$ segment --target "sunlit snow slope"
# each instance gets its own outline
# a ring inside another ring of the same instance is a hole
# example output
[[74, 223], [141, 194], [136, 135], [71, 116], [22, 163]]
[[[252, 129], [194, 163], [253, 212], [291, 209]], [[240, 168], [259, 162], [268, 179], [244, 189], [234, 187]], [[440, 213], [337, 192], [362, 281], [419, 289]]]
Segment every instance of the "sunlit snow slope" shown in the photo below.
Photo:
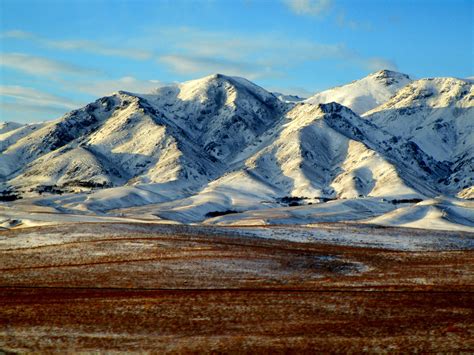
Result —
[[396, 92], [412, 81], [407, 75], [387, 70], [383, 70], [374, 73], [362, 79], [354, 81], [348, 84], [330, 89], [316, 94], [305, 101], [312, 104], [336, 102], [348, 107], [358, 114], [366, 112], [389, 100]]
[[[417, 219], [407, 220], [411, 210], [426, 227], [426, 215], [441, 222], [432, 224], [442, 229], [456, 223], [471, 228], [474, 224], [470, 207], [450, 208], [440, 196], [461, 201], [473, 197], [474, 126], [473, 83], [453, 78], [437, 78], [412, 81], [407, 75], [384, 70], [347, 85], [320, 93], [305, 101], [285, 100], [244, 79], [218, 74], [176, 85], [162, 87], [149, 94], [137, 94], [120, 91], [67, 114], [57, 120], [39, 124], [23, 125], [8, 123], [0, 125], [0, 190], [4, 201], [18, 210], [40, 205], [62, 213], [94, 213], [135, 216], [188, 223], [240, 223], [310, 223], [319, 221], [366, 220], [381, 224], [416, 226]], [[428, 206], [412, 207], [424, 200], [434, 201]], [[261, 214], [273, 210], [272, 215], [285, 217], [266, 218]]]

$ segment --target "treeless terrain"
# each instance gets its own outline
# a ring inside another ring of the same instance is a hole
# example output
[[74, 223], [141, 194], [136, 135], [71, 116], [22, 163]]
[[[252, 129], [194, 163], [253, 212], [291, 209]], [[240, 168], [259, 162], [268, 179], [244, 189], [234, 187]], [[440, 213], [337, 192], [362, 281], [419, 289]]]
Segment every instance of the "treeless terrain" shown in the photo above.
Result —
[[[273, 352], [278, 353], [310, 351], [353, 352], [416, 351], [427, 352], [474, 351], [474, 254], [472, 250], [411, 252], [313, 243], [302, 243], [243, 237], [229, 229], [225, 235], [176, 226], [160, 227], [159, 232], [148, 225], [72, 224], [62, 226], [40, 227], [0, 232], [0, 349], [9, 352], [145, 351], [158, 352], [229, 352], [240, 353]], [[331, 227], [337, 233], [345, 233], [344, 228]]]

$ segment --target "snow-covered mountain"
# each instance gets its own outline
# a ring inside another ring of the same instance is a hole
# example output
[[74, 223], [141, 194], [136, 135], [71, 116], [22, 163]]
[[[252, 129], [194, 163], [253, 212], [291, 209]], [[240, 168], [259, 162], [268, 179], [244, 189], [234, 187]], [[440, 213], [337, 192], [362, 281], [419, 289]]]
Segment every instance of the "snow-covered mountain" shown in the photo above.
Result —
[[0, 178], [21, 189], [39, 185], [63, 187], [108, 187], [141, 183], [163, 183], [180, 180], [187, 187], [197, 186], [215, 177], [225, 169], [225, 163], [269, 128], [287, 107], [271, 94], [244, 79], [215, 75], [176, 86], [160, 88], [154, 95], [137, 95], [121, 91], [111, 96], [102, 98], [78, 110], [74, 110], [60, 119], [40, 127], [30, 134], [13, 141], [1, 141], [4, 145], [0, 161]]
[[370, 75], [362, 79], [354, 81], [348, 84], [330, 89], [316, 94], [306, 100], [307, 103], [315, 104], [336, 102], [349, 108], [357, 114], [362, 114], [386, 102], [399, 90], [411, 82], [409, 75], [387, 70], [381, 70]]
[[[473, 198], [474, 103], [472, 83], [450, 77], [412, 81], [406, 75], [388, 71], [380, 71], [353, 83], [318, 94], [303, 102], [284, 100], [245, 79], [218, 74], [176, 85], [159, 88], [152, 94], [143, 95], [121, 91], [100, 99], [57, 120], [40, 124], [0, 126], [0, 190], [21, 195], [26, 201], [70, 213], [106, 213], [144, 216], [188, 223], [211, 220], [220, 214], [275, 209], [299, 205], [299, 222], [325, 220], [315, 215], [322, 209], [311, 207], [334, 201], [329, 218], [333, 220], [371, 218], [377, 222], [385, 219], [377, 217], [407, 204], [443, 196], [450, 198]], [[462, 209], [462, 216], [450, 217], [474, 227], [474, 216], [470, 217]], [[337, 218], [333, 212], [338, 208], [342, 209]], [[218, 218], [208, 223], [220, 223]], [[321, 103], [328, 100], [340, 102]], [[343, 200], [355, 202], [336, 203]]]
[[[474, 198], [474, 126], [474, 91], [473, 84], [469, 81], [452, 78], [434, 78], [414, 81], [401, 90], [389, 101], [363, 115], [371, 122], [396, 136], [401, 137], [415, 144], [434, 161], [441, 162], [449, 169], [448, 173], [439, 177], [438, 190], [449, 195], [457, 195], [461, 197]], [[428, 168], [436, 169], [428, 164]]]

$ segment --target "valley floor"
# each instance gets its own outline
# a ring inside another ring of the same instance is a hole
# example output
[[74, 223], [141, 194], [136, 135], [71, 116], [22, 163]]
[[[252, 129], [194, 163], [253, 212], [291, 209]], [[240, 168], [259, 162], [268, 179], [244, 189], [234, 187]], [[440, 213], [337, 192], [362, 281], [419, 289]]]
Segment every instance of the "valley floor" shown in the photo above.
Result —
[[448, 232], [329, 223], [306, 227], [215, 227], [126, 223], [81, 223], [6, 230], [0, 232], [0, 348], [7, 352], [145, 351], [168, 352], [226, 351], [235, 353], [324, 351], [355, 352], [407, 351], [440, 352], [474, 351], [474, 233]]

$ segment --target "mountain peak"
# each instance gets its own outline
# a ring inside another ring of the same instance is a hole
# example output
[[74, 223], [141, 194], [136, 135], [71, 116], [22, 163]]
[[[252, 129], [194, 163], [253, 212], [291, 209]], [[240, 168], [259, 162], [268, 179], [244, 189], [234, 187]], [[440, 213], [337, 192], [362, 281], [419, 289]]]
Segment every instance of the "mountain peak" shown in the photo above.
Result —
[[[430, 109], [435, 108], [444, 108], [459, 105], [465, 107], [470, 107], [473, 105], [471, 97], [474, 85], [464, 80], [451, 77], [438, 77], [436, 78], [427, 78], [414, 81], [411, 82], [400, 90], [389, 100], [382, 105], [366, 113], [368, 115], [379, 111], [410, 107], [411, 109], [422, 106]], [[407, 110], [410, 112], [413, 110]]]
[[274, 95], [252, 82], [244, 78], [235, 76], [228, 76], [223, 74], [217, 73], [202, 78], [189, 81], [183, 83], [178, 86], [180, 91], [178, 97], [184, 100], [204, 100], [212, 96], [223, 100], [232, 96], [252, 97], [262, 102], [275, 106], [279, 101]]
[[384, 82], [388, 85], [392, 85], [394, 83], [402, 81], [404, 82], [412, 79], [406, 74], [402, 73], [385, 69], [383, 69], [368, 75], [366, 78], [373, 78], [377, 80], [380, 80]]
[[305, 101], [312, 104], [329, 103], [336, 102], [349, 108], [356, 113], [360, 115], [386, 102], [398, 91], [412, 81], [408, 75], [388, 70], [380, 70], [363, 78], [342, 86], [337, 87], [318, 93]]
[[387, 69], [381, 69], [383, 70], [379, 70], [368, 75], [371, 76], [401, 76], [408, 77], [408, 75], [403, 73]]
[[246, 79], [227, 75], [220, 73], [215, 73], [203, 77], [187, 81], [181, 84], [182, 85], [193, 84], [197, 84], [202, 85], [207, 83], [218, 82], [231, 82], [231, 83], [238, 79], [247, 81]]

